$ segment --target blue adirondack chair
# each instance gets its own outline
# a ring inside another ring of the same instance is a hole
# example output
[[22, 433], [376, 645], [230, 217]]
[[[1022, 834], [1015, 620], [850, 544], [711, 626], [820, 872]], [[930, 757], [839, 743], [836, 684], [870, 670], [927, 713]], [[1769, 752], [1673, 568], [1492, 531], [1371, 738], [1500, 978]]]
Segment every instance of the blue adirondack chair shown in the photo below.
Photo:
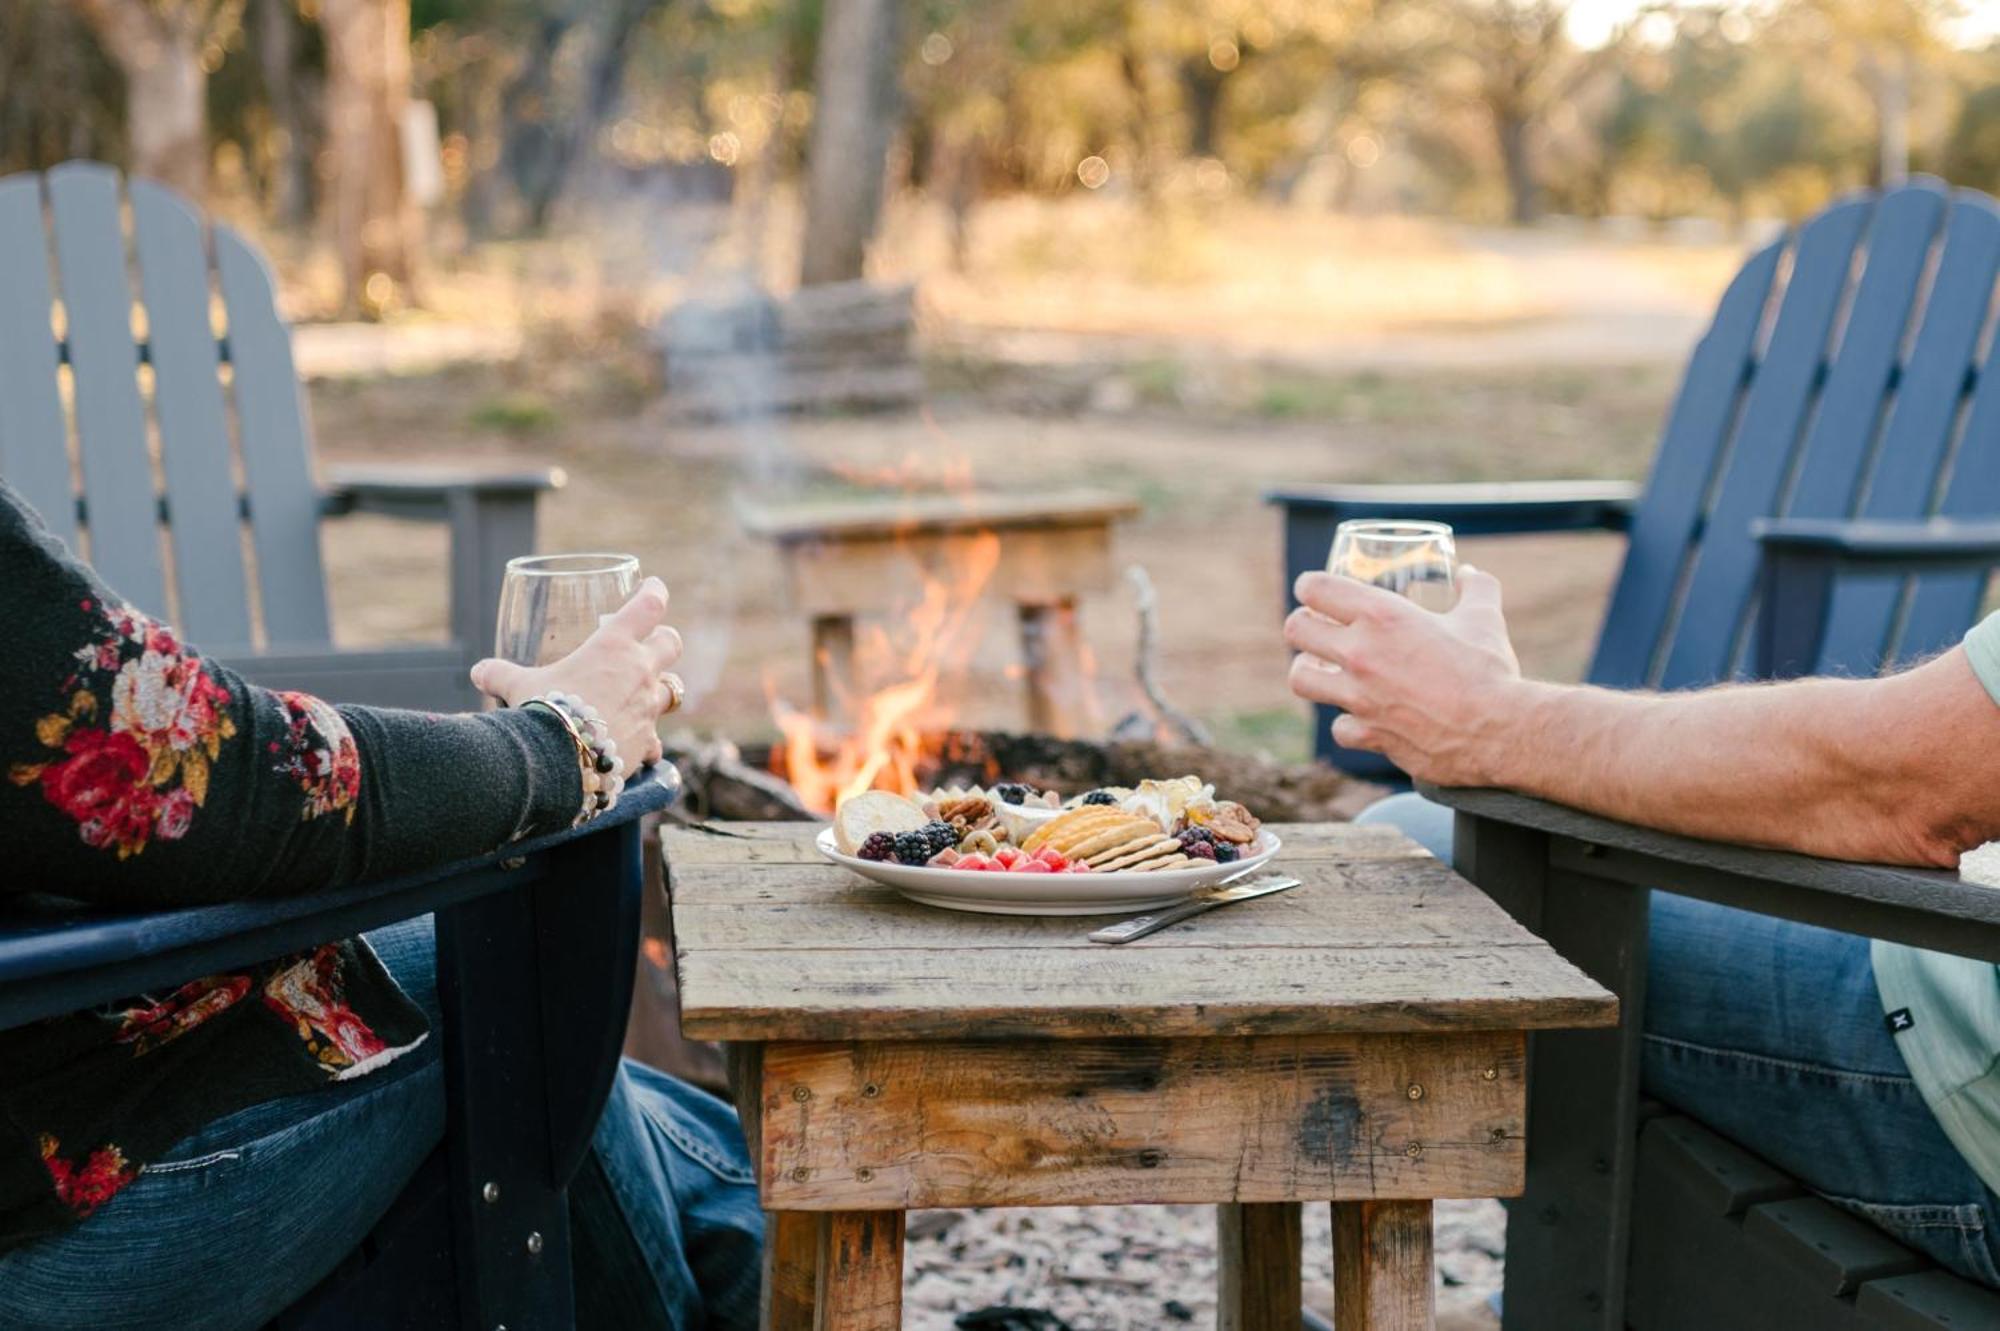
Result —
[[308, 1295], [273, 1323], [273, 1331], [312, 1331], [569, 1326], [574, 1323], [566, 1197], [591, 1141], [621, 1055], [639, 942], [642, 881], [641, 817], [664, 807], [678, 794], [678, 775], [666, 766], [633, 781], [615, 811], [584, 829], [512, 845], [488, 856], [340, 891], [155, 912], [92, 909], [0, 896], [0, 1030], [116, 1000], [434, 912], [447, 1112], [445, 1144], [421, 1169], [371, 1235]]
[[[1830, 575], [1833, 557], [1871, 543], [1885, 562], [1891, 549], [1920, 551], [1943, 534], [1907, 523], [2000, 516], [2000, 389], [1981, 376], [1982, 338], [2000, 256], [2000, 215], [1992, 198], [1921, 179], [1886, 193], [1854, 194], [1750, 256], [1723, 296], [1712, 324], [1694, 350], [1644, 490], [1613, 484], [1289, 487], [1268, 496], [1283, 508], [1287, 580], [1324, 564], [1336, 525], [1345, 519], [1389, 516], [1445, 520], [1467, 535], [1602, 529], [1628, 532], [1628, 549], [1587, 678], [1607, 687], [1676, 689], [1784, 672], [1867, 674], [1947, 647], [1969, 626], [1985, 580], [1960, 568], [1913, 578], [1882, 566]], [[1408, 784], [1385, 759], [1335, 748], [1328, 733], [1335, 711], [1320, 707], [1315, 717], [1317, 754], [1362, 777]], [[1774, 638], [1759, 642], [1756, 613], [1766, 558], [1801, 590], [1775, 604]], [[1878, 524], [1862, 533], [1813, 525], [1852, 518]], [[1806, 644], [1784, 660], [1772, 654], [1779, 640]]]
[[[1731, 679], [1821, 673], [1868, 675], [1952, 645], [1976, 617], [2000, 540], [2000, 368], [1986, 344], [2000, 268], [2000, 210], [1988, 197], [1921, 180], [1888, 192], [1851, 196], [1749, 257], [1692, 357], [1644, 492], [1589, 485], [1498, 487], [1327, 487], [1281, 491], [1290, 571], [1320, 566], [1339, 520], [1397, 515], [1448, 520], [1468, 534], [1601, 528], [1629, 531], [1629, 548], [1588, 678], [1607, 687], [1679, 689]], [[1923, 876], [1744, 851], [1653, 834], [1496, 792], [1428, 791], [1459, 810], [1456, 866], [1625, 1003], [1620, 1030], [1538, 1036], [1532, 1052], [1528, 1188], [1509, 1214], [1505, 1323], [1510, 1331], [1562, 1326], [1605, 1331], [1788, 1331], [1837, 1326], [1919, 1329], [1995, 1325], [1994, 1302], [1849, 1218], [1805, 1198], [1745, 1220], [1756, 1204], [1803, 1194], [1798, 1184], [1687, 1119], [1662, 1120], [1641, 1143], [1638, 1060], [1643, 1016], [1648, 892], [1655, 887], [1849, 932], [1991, 957], [1990, 892], [1910, 889], [1900, 901], [1883, 884]], [[1855, 1301], [1857, 1284], [1909, 1272], [1908, 1282]], [[1342, 765], [1379, 777], [1399, 773], [1342, 759]], [[1321, 753], [1333, 755], [1320, 714]]]
[[[0, 180], [0, 471], [73, 549], [87, 532], [91, 561], [110, 584], [140, 608], [178, 624], [191, 640], [265, 685], [300, 689], [338, 701], [450, 710], [477, 707], [465, 667], [489, 649], [505, 560], [533, 550], [536, 497], [561, 480], [550, 468], [485, 474], [434, 468], [350, 470], [321, 487], [314, 479], [308, 423], [269, 269], [247, 240], [225, 224], [206, 227], [182, 199], [158, 183], [135, 178], [121, 194], [118, 173], [102, 164], [74, 162]], [[332, 644], [319, 539], [321, 518], [361, 512], [448, 522], [451, 531], [449, 642], [371, 651], [337, 651]], [[211, 315], [214, 293], [227, 321], [218, 337]]]

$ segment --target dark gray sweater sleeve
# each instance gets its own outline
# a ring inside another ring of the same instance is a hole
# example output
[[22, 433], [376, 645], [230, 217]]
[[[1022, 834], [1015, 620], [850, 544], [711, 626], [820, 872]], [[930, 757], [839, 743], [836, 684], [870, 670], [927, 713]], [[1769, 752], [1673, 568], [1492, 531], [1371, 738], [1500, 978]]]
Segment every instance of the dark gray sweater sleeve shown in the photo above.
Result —
[[581, 782], [574, 747], [559, 723], [543, 709], [448, 715], [327, 704], [308, 695], [262, 689], [180, 641], [176, 632], [124, 603], [42, 526], [16, 494], [0, 486], [0, 756], [0, 893], [38, 891], [126, 905], [190, 903], [303, 893], [486, 853], [511, 840], [564, 828], [580, 806]]

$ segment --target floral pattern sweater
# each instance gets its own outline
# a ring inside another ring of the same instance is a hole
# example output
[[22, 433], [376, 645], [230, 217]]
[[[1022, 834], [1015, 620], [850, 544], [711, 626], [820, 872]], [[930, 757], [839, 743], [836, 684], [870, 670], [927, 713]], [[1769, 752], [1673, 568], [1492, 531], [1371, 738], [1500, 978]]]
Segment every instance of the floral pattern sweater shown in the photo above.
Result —
[[[562, 829], [582, 799], [573, 747], [558, 723], [539, 709], [456, 716], [330, 705], [312, 696], [256, 688], [120, 598], [51, 536], [17, 494], [0, 482], [0, 796], [0, 918], [62, 908], [61, 899], [126, 908], [154, 908], [310, 892], [487, 852], [512, 839]], [[0, 1033], [0, 1251], [84, 1220], [183, 1136], [239, 1108], [371, 1073], [424, 1040], [427, 1022], [361, 939], [347, 939], [229, 973], [190, 977], [178, 987]]]

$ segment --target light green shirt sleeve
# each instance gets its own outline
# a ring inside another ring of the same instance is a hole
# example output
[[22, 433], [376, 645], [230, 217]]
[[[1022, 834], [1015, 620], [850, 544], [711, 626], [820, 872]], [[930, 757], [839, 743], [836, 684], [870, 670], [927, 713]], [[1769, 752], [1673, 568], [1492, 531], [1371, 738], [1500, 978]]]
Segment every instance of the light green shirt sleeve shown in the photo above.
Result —
[[2000, 611], [1988, 616], [1966, 634], [1963, 644], [1974, 672], [1996, 703], [2000, 703]]

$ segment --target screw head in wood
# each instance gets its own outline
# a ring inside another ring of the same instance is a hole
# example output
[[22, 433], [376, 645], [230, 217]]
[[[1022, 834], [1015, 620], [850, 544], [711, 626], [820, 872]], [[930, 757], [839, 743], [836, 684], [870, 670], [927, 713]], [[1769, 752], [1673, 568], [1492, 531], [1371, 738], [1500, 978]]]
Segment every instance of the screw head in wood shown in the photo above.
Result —
[[544, 1250], [544, 1241], [542, 1235], [538, 1232], [530, 1232], [526, 1240], [526, 1248], [530, 1255], [539, 1256]]
[[1138, 1156], [1138, 1163], [1144, 1168], [1157, 1168], [1162, 1162], [1164, 1158], [1163, 1152], [1157, 1149], [1148, 1148], [1141, 1151]]
[[1420, 1141], [1410, 1141], [1403, 1150], [1407, 1158], [1416, 1159], [1423, 1155], [1424, 1147]]
[[864, 1098], [877, 1098], [881, 1092], [880, 1087], [876, 1083], [870, 1082], [863, 1086], [861, 1093]]
[[1489, 1138], [1490, 1142], [1495, 1145], [1503, 1144], [1506, 1140], [1507, 1136], [1505, 1128], [1496, 1127], [1490, 1130]]
[[855, 1177], [858, 1182], [867, 1183], [874, 1177], [872, 1169], [867, 1167], [861, 1167], [856, 1170]]
[[496, 1181], [488, 1181], [483, 1186], [481, 1190], [482, 1199], [489, 1204], [497, 1203], [500, 1196], [500, 1188]]
[[1481, 1075], [1483, 1080], [1492, 1081], [1497, 1080], [1498, 1071], [1496, 1067], [1488, 1067], [1482, 1071]]
[[1425, 1094], [1425, 1089], [1421, 1084], [1412, 1082], [1406, 1089], [1407, 1098], [1413, 1101], [1421, 1100]]
[[791, 1095], [794, 1101], [802, 1103], [807, 1101], [811, 1098], [812, 1092], [808, 1087], [801, 1085], [795, 1087]]
[[800, 1166], [793, 1169], [790, 1176], [793, 1182], [804, 1183], [810, 1178], [810, 1169], [804, 1166]]

